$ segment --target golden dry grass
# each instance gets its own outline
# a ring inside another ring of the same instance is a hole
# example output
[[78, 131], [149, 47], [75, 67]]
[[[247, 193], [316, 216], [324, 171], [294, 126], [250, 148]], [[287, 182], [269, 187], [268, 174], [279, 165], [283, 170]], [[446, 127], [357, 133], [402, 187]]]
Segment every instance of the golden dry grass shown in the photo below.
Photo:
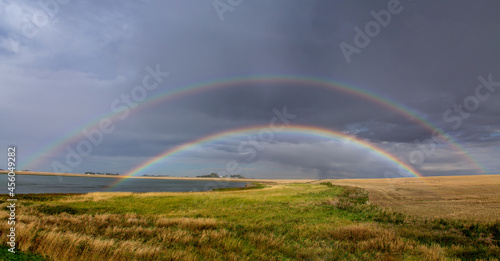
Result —
[[[206, 242], [211, 241], [218, 242], [226, 238], [229, 234], [227, 230], [217, 230], [217, 221], [213, 219], [201, 218], [148, 218], [135, 214], [116, 214], [82, 215], [75, 216], [64, 213], [57, 215], [46, 215], [29, 209], [26, 213], [20, 212], [19, 221], [16, 227], [18, 232], [17, 237], [20, 250], [34, 252], [49, 257], [54, 260], [165, 260], [198, 260], [185, 249], [181, 250], [165, 248], [170, 244], [183, 244], [190, 245], [197, 242]], [[6, 222], [2, 222], [0, 229], [5, 232], [9, 227]], [[1, 211], [3, 218], [6, 212]]]

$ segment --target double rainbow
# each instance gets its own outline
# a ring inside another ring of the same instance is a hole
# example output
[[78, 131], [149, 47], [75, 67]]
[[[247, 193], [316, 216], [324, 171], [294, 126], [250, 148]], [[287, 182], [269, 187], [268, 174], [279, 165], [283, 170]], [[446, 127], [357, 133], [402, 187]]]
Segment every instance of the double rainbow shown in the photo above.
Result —
[[[459, 152], [462, 157], [481, 173], [485, 173], [484, 168], [475, 161], [458, 142], [416, 112], [401, 104], [382, 96], [368, 90], [341, 83], [337, 83], [327, 79], [317, 77], [305, 76], [283, 75], [255, 75], [251, 76], [228, 78], [190, 85], [179, 88], [170, 88], [158, 94], [147, 99], [131, 111], [136, 112], [155, 105], [168, 102], [188, 96], [219, 89], [237, 87], [247, 87], [257, 84], [285, 84], [296, 87], [301, 86], [322, 88], [334, 91], [345, 93], [364, 100], [393, 111], [417, 124], [430, 132], [439, 134], [443, 140], [447, 142], [455, 151]], [[85, 138], [82, 133], [83, 130], [97, 127], [99, 122], [103, 119], [107, 118], [116, 122], [122, 112], [111, 112], [100, 116], [89, 122], [76, 128], [60, 139], [49, 144], [32, 155], [21, 168], [31, 169], [37, 167], [42, 161], [43, 157], [51, 158], [63, 151], [65, 147], [77, 142]], [[207, 136], [179, 147], [187, 148], [191, 145], [226, 135], [228, 133], [235, 133], [244, 129], [229, 130]], [[169, 150], [146, 162], [156, 162], [161, 155], [167, 155]], [[133, 169], [144, 169], [148, 165], [144, 163]], [[129, 171], [126, 176], [136, 175], [137, 171]], [[337, 137], [338, 132], [332, 130], [331, 135]], [[318, 131], [325, 133], [327, 131], [318, 127]], [[313, 129], [316, 127], [303, 127], [302, 130], [309, 128]]]

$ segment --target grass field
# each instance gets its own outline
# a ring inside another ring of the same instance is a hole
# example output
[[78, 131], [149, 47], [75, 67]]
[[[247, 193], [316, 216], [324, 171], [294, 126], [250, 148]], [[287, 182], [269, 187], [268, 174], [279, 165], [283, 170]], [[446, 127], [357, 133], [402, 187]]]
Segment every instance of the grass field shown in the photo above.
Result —
[[[484, 214], [474, 217], [470, 215], [446, 215], [445, 211], [432, 212], [440, 205], [451, 201], [439, 187], [429, 188], [428, 182], [412, 184], [413, 178], [387, 185], [386, 180], [372, 181], [357, 180], [358, 184], [351, 184], [349, 180], [337, 180], [308, 183], [258, 185], [253, 189], [187, 193], [94, 193], [78, 195], [18, 195], [18, 210], [17, 239], [21, 251], [29, 258], [20, 260], [52, 260], [337, 260], [496, 260], [500, 254], [500, 221], [490, 215]], [[471, 193], [454, 178], [442, 178], [455, 180], [455, 190], [451, 181], [435, 181], [456, 194], [448, 197], [464, 200], [484, 190], [471, 186]], [[492, 189], [489, 195], [478, 194], [475, 202], [483, 200], [496, 211], [500, 206], [493, 198], [498, 198], [500, 191]], [[8, 214], [4, 202], [0, 214], [1, 230], [0, 243], [5, 246]], [[412, 192], [421, 211], [405, 213], [406, 208], [399, 205], [410, 204]], [[417, 190], [426, 190], [440, 191], [436, 199], [428, 198]], [[481, 212], [482, 206], [476, 203], [466, 205], [470, 212]], [[476, 179], [476, 186], [491, 184], [491, 180], [485, 176], [482, 183]], [[12, 257], [5, 253], [5, 248], [0, 248], [0, 256], [6, 260]], [[413, 191], [403, 192], [405, 185], [412, 187]], [[401, 197], [395, 196], [395, 192], [403, 193]], [[340, 186], [336, 184], [364, 187]]]

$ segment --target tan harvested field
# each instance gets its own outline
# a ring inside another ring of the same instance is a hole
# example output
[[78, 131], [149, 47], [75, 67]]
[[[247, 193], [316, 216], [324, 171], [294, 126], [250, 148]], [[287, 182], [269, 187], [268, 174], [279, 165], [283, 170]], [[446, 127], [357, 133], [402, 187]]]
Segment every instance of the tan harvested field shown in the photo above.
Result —
[[442, 218], [462, 219], [478, 221], [500, 221], [500, 175], [476, 175], [474, 176], [456, 176], [416, 178], [381, 179], [362, 179], [328, 180], [336, 185], [343, 185], [359, 187], [366, 189], [369, 193], [370, 202], [377, 205], [414, 216]]

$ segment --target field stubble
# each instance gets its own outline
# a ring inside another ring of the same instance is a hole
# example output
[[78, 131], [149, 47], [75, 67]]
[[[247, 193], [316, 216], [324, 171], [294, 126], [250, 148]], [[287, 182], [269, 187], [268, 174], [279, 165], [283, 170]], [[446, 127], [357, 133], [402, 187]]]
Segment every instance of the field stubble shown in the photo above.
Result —
[[369, 193], [370, 202], [379, 206], [391, 209], [414, 216], [418, 216], [428, 218], [447, 218], [482, 222], [489, 221], [500, 221], [500, 175], [483, 175], [479, 176], [462, 176], [440, 177], [410, 178], [384, 179], [328, 180], [328, 181], [338, 185], [354, 186], [366, 189]]

